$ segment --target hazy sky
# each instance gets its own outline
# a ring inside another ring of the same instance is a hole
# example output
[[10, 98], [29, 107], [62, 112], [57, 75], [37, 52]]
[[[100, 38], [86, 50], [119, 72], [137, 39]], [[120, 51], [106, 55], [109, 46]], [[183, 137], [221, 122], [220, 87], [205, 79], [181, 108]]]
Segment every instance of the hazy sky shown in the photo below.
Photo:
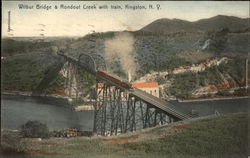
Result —
[[[3, 36], [39, 36], [43, 34], [46, 36], [83, 36], [94, 31], [98, 32], [128, 30], [137, 30], [157, 19], [162, 18], [176, 18], [185, 20], [194, 21], [204, 18], [207, 18], [218, 15], [224, 15], [235, 16], [245, 18], [249, 18], [249, 1], [242, 2], [236, 1], [235, 2], [229, 1], [204, 1], [194, 2], [190, 1], [184, 2], [164, 1], [166, 2], [153, 1], [145, 2], [137, 1], [138, 2], [130, 1], [126, 2], [116, 1], [92, 1], [88, 2], [80, 1], [41, 1], [37, 2], [33, 1], [32, 2], [18, 1], [2, 1], [2, 30]], [[125, 9], [125, 5], [135, 6], [140, 5], [148, 8], [151, 4], [155, 9], [137, 10]], [[56, 4], [59, 8], [61, 4], [68, 5], [80, 5], [81, 9], [54, 9]], [[112, 5], [119, 5], [124, 9], [99, 9], [97, 8], [103, 5], [108, 5], [109, 8]], [[52, 6], [52, 9], [48, 10], [44, 9], [36, 9], [36, 4]], [[19, 9], [19, 4], [27, 4], [34, 7], [33, 9]], [[11, 11], [10, 24], [11, 32], [7, 32], [8, 28], [8, 11]], [[96, 5], [97, 9], [83, 9], [83, 5], [93, 5]], [[161, 6], [158, 11], [157, 6]]]

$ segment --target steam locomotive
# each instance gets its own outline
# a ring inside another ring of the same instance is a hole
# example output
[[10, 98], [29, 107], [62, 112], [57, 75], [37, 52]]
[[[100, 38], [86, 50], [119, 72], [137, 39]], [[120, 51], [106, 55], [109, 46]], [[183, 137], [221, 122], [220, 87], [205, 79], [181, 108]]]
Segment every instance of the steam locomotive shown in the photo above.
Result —
[[126, 89], [133, 89], [132, 84], [128, 82], [121, 79], [118, 79], [118, 77], [115, 77], [110, 75], [103, 71], [99, 70], [97, 70], [97, 74], [104, 78], [105, 78], [122, 87]]

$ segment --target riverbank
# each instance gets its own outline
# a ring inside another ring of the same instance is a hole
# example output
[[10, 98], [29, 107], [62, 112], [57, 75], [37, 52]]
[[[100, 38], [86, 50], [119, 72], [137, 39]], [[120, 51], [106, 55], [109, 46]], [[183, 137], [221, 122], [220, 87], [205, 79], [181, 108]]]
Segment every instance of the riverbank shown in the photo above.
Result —
[[181, 99], [177, 99], [178, 102], [194, 102], [209, 101], [224, 100], [239, 99], [243, 99], [250, 98], [250, 96], [214, 96], [216, 97], [204, 98], [189, 98]]
[[28, 92], [18, 91], [3, 91], [1, 94], [1, 99], [16, 99], [20, 100], [30, 98], [36, 98], [39, 102], [39, 100], [43, 102], [44, 103], [59, 105], [64, 106], [69, 106], [71, 102], [72, 99], [68, 97], [63, 96], [54, 94], [47, 94], [33, 95], [32, 92], [26, 91]]
[[68, 104], [68, 101], [63, 99], [50, 97], [37, 97], [31, 96], [9, 95], [1, 95], [1, 127], [3, 128], [17, 130], [24, 124], [28, 121], [39, 121], [47, 125], [50, 130], [59, 130], [67, 128], [75, 128], [83, 130], [88, 131], [93, 129], [93, 120], [94, 116], [93, 111], [83, 111], [77, 112], [73, 109], [72, 105]]
[[43, 94], [35, 95], [30, 91], [2, 91], [1, 93], [4, 95], [12, 95], [19, 96], [17, 95], [22, 96], [28, 96], [43, 97], [50, 97], [62, 99], [66, 99], [70, 100], [70, 99], [69, 97], [56, 94]]

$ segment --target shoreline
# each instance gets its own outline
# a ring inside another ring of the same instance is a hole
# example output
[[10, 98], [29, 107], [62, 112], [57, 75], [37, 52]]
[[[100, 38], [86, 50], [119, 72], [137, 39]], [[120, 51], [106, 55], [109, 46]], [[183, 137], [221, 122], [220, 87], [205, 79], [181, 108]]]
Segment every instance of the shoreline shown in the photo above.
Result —
[[185, 99], [175, 99], [179, 102], [196, 102], [209, 101], [220, 100], [224, 100], [239, 99], [243, 99], [250, 98], [250, 96], [229, 96], [227, 97], [221, 97], [207, 98], [199, 98]]
[[[70, 102], [73, 100], [69, 97], [63, 96], [55, 94], [48, 94], [32, 95], [32, 92], [13, 91], [3, 91], [1, 94], [1, 99], [4, 95], [6, 96], [21, 97], [25, 97], [46, 98], [60, 100], [66, 101], [68, 105], [69, 104], [70, 106]], [[222, 97], [216, 97], [204, 98], [200, 98], [182, 99], [176, 99], [178, 98], [168, 101], [173, 101], [175, 100], [179, 102], [200, 102], [205, 101], [222, 100], [239, 99], [245, 99], [250, 98], [250, 96], [229, 96], [225, 97], [226, 96]]]
[[31, 97], [42, 103], [45, 103], [57, 105], [68, 107], [71, 107], [70, 100], [72, 98], [56, 95], [47, 95], [43, 94], [39, 95], [32, 95], [32, 93], [30, 92], [12, 91], [3, 91], [1, 94], [1, 99], [8, 99], [23, 100]]
[[19, 96], [23, 96], [38, 97], [51, 97], [59, 99], [69, 99], [67, 100], [71, 99], [68, 97], [55, 94], [44, 94], [36, 95], [32, 95], [32, 92], [15, 91], [14, 91], [3, 91], [2, 90], [1, 95], [8, 95]]

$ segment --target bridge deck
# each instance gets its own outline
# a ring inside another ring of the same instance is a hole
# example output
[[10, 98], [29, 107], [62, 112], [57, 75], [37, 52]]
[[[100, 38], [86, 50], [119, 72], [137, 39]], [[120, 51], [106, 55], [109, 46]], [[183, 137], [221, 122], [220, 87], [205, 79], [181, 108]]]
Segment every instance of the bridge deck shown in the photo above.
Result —
[[[139, 89], [135, 88], [131, 89], [127, 89], [115, 82], [114, 82], [108, 78], [104, 77], [106, 76], [101, 75], [95, 71], [91, 70], [90, 69], [85, 67], [83, 63], [79, 63], [78, 60], [73, 57], [67, 56], [69, 55], [59, 54], [60, 55], [64, 56], [66, 59], [76, 63], [90, 73], [94, 74], [98, 78], [103, 80], [107, 82], [111, 85], [113, 85], [126, 90], [130, 92], [129, 93], [135, 97], [140, 99], [148, 103], [154, 107], [158, 109], [162, 112], [167, 114], [173, 117], [178, 120], [188, 119], [192, 117], [191, 116], [184, 113], [181, 109], [176, 109], [178, 108], [168, 102], [165, 101], [152, 95], [145, 92]], [[115, 79], [119, 80], [121, 79], [117, 78]], [[114, 78], [115, 78], [115, 76], [111, 76]]]
[[180, 113], [180, 109], [178, 109], [173, 105], [168, 102], [165, 101], [161, 99], [143, 91], [139, 89], [135, 88], [131, 92], [131, 94], [138, 98], [139, 98], [144, 101], [150, 104], [154, 107], [162, 111], [162, 112], [172, 116], [173, 117], [180, 120], [187, 119], [191, 118], [192, 117], [188, 115], [181, 112]]

